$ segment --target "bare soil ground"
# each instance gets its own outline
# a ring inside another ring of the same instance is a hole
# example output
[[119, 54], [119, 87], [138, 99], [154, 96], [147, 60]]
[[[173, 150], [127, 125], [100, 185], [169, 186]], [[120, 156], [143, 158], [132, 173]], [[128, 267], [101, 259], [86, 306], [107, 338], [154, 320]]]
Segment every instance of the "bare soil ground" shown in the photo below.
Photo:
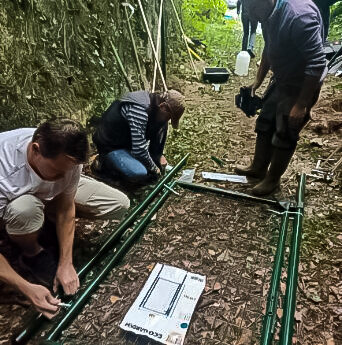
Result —
[[[278, 231], [279, 218], [267, 211], [266, 207], [243, 203], [210, 195], [181, 191], [181, 196], [171, 196], [135, 246], [127, 254], [122, 262], [101, 285], [79, 315], [61, 337], [63, 344], [153, 344], [149, 340], [121, 331], [118, 325], [139, 292], [154, 264], [158, 262], [165, 263], [206, 275], [207, 285], [196, 309], [185, 341], [185, 345], [210, 344], [257, 344], [260, 338], [262, 316], [264, 312]], [[294, 344], [342, 344], [342, 205], [340, 170], [331, 184], [307, 179], [306, 204], [298, 290]], [[255, 135], [253, 131], [255, 119], [248, 119], [233, 106], [233, 97], [241, 85], [250, 82], [233, 76], [220, 92], [211, 91], [211, 86], [195, 82], [181, 83], [187, 98], [187, 109], [180, 131], [170, 133], [167, 150], [169, 162], [174, 163], [187, 152], [192, 152], [188, 167], [196, 167], [195, 182], [202, 182], [200, 171], [232, 172], [236, 164], [249, 162], [253, 152]], [[327, 157], [341, 142], [341, 110], [342, 90], [334, 87], [339, 81], [331, 78], [323, 88], [321, 99], [313, 112], [313, 120], [303, 131], [295, 156], [283, 179], [283, 188], [273, 196], [280, 199], [293, 199], [297, 185], [296, 172], [310, 172], [319, 157]], [[78, 220], [75, 247], [78, 265], [85, 261], [116, 225], [109, 222], [89, 222]], [[2, 304], [0, 308], [0, 344], [8, 344], [11, 334], [19, 328], [32, 311], [18, 304]], [[253, 184], [210, 183], [217, 186], [248, 192]], [[19, 296], [1, 290], [2, 302], [13, 302]], [[210, 158], [212, 154], [226, 162], [222, 169]], [[280, 319], [283, 307], [281, 302], [277, 313]], [[281, 289], [283, 295], [286, 283], [282, 280]], [[38, 344], [39, 336], [30, 343]]]

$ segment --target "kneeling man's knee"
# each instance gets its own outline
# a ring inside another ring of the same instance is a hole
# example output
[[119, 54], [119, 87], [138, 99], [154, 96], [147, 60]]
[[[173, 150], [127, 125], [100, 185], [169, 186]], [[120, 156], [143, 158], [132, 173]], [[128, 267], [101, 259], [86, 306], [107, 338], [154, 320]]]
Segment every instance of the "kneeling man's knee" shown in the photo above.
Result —
[[36, 197], [29, 194], [25, 194], [13, 200], [7, 205], [3, 218], [6, 227], [6, 231], [11, 235], [22, 235], [35, 232], [39, 230], [42, 226], [44, 221], [44, 206], [43, 202]]

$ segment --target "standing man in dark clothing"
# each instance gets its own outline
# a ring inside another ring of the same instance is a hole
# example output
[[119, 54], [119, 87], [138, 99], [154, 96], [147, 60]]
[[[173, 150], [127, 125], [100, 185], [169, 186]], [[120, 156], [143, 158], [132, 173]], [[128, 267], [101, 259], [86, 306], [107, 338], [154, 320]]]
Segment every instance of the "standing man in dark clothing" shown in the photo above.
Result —
[[255, 82], [251, 87], [252, 96], [261, 85], [270, 69], [273, 71], [275, 84], [264, 103], [256, 124], [257, 137], [254, 158], [252, 164], [245, 168], [236, 167], [236, 173], [263, 180], [252, 189], [254, 195], [265, 195], [274, 191], [280, 184], [280, 178], [286, 170], [296, 147], [300, 132], [310, 117], [310, 110], [317, 101], [323, 79], [327, 71], [325, 56], [323, 49], [324, 31], [321, 16], [317, 8], [311, 0], [243, 0], [250, 16], [262, 23], [265, 42], [265, 46]]
[[[243, 32], [242, 51], [246, 51], [250, 54], [251, 58], [255, 58], [254, 49], [255, 41], [256, 37], [256, 33], [258, 22], [259, 21], [251, 20], [250, 18], [247, 11], [245, 6], [243, 4], [243, 0], [238, 0], [237, 5], [237, 14], [239, 15], [241, 11], [241, 17], [243, 28]], [[241, 9], [242, 6], [242, 11]]]
[[330, 6], [331, 6], [340, 0], [313, 0], [319, 9], [323, 20], [324, 28], [324, 41], [326, 40], [328, 35], [330, 22]]
[[163, 152], [167, 134], [168, 122], [170, 119], [173, 128], [178, 128], [179, 121], [184, 111], [184, 96], [177, 91], [173, 90], [161, 94], [144, 91], [130, 92], [126, 94], [119, 100], [114, 101], [111, 105], [103, 114], [99, 124], [93, 136], [93, 140], [99, 153], [100, 171], [109, 177], [120, 177], [129, 182], [136, 183], [146, 182], [149, 176], [158, 176], [162, 167], [166, 162]]

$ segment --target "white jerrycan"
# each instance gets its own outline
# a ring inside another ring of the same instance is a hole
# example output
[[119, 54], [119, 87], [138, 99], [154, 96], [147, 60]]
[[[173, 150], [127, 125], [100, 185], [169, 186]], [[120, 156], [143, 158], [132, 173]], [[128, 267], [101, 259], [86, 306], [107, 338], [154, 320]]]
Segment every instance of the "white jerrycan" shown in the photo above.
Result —
[[246, 76], [248, 75], [248, 71], [250, 60], [250, 56], [248, 52], [246, 51], [241, 51], [237, 56], [235, 70], [235, 74], [239, 75], [240, 76]]

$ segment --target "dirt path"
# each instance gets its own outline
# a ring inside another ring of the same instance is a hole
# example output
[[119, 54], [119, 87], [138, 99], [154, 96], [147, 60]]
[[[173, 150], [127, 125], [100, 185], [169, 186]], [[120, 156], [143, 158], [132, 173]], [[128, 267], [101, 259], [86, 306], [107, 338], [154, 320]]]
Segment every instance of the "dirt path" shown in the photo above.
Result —
[[[277, 236], [278, 218], [269, 214], [264, 207], [258, 207], [212, 196], [182, 192], [180, 197], [172, 196], [164, 206], [137, 245], [132, 248], [120, 266], [114, 270], [94, 295], [82, 312], [61, 337], [65, 344], [145, 344], [149, 343], [119, 330], [118, 324], [140, 290], [153, 265], [159, 262], [175, 265], [207, 276], [207, 286], [193, 317], [185, 345], [208, 344], [257, 344], [260, 337], [261, 325]], [[309, 180], [307, 185], [305, 218], [296, 313], [296, 339], [298, 344], [342, 344], [342, 199], [338, 180], [329, 185]], [[202, 182], [200, 172], [204, 170], [231, 172], [236, 163], [248, 163], [253, 152], [255, 135], [253, 131], [255, 119], [248, 119], [233, 106], [233, 96], [244, 81], [233, 76], [220, 93], [211, 91], [211, 86], [198, 83], [187, 83], [183, 86], [187, 99], [187, 110], [180, 131], [170, 133], [167, 150], [170, 163], [175, 163], [185, 152], [192, 152], [188, 167], [197, 167], [195, 181]], [[342, 100], [342, 93], [332, 86], [338, 82], [332, 79], [323, 89], [322, 98], [315, 111], [314, 121], [304, 130], [297, 152], [283, 180], [283, 189], [276, 196], [283, 199], [295, 195], [296, 183], [295, 172], [310, 172], [318, 157], [326, 157], [341, 141], [341, 133], [329, 127], [329, 122], [340, 118], [340, 113], [333, 112], [332, 105], [340, 112], [336, 99]], [[0, 305], [0, 344], [6, 344], [9, 334], [20, 325], [24, 307]], [[94, 249], [99, 240], [95, 228], [104, 233], [113, 225], [109, 223], [100, 222], [91, 224], [87, 223], [86, 235], [81, 236], [76, 245], [85, 245], [85, 240], [90, 240]], [[226, 183], [223, 187], [248, 192], [252, 186]], [[227, 163], [223, 169], [209, 158], [212, 154]], [[318, 148], [309, 143], [314, 138], [319, 138], [324, 146]], [[78, 230], [84, 231], [85, 222], [78, 222]], [[282, 313], [281, 306], [278, 315]]]

